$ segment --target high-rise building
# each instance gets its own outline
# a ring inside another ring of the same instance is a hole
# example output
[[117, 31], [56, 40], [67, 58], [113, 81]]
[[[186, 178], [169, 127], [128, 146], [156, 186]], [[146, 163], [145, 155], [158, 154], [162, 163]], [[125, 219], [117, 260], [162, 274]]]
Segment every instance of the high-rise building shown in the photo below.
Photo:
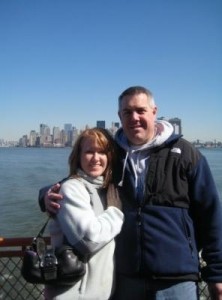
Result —
[[99, 120], [101, 121], [97, 121], [96, 126], [97, 128], [101, 128], [105, 129], [105, 121], [103, 120]]
[[172, 124], [172, 125], [174, 129], [174, 133], [178, 134], [182, 134], [182, 130], [181, 119], [174, 117], [176, 118], [169, 118], [161, 117], [157, 119], [160, 120], [165, 120]]
[[46, 132], [48, 129], [49, 128], [48, 125], [44, 124], [41, 123], [40, 126], [40, 136], [42, 136], [46, 134]]
[[66, 138], [65, 137], [66, 141], [65, 145], [67, 146], [71, 146], [72, 144], [72, 125], [71, 123], [68, 123], [64, 124], [64, 130]]
[[71, 123], [67, 123], [65, 124], [64, 125], [64, 130], [67, 135], [68, 135], [69, 132], [72, 131], [72, 124]]
[[44, 124], [40, 124], [40, 145], [47, 145], [52, 142], [52, 138], [50, 133], [50, 129], [48, 125]]
[[61, 144], [60, 129], [59, 127], [53, 127], [53, 131], [52, 136], [53, 144]]
[[62, 145], [66, 145], [67, 141], [67, 136], [64, 129], [62, 129], [60, 134], [61, 142]]
[[112, 122], [112, 125], [110, 131], [113, 136], [114, 136], [118, 129], [119, 129], [120, 125], [120, 123], [118, 122]]
[[182, 134], [182, 132], [181, 119], [177, 118], [172, 118], [168, 120], [170, 121], [169, 122], [173, 125], [174, 129], [174, 132], [177, 134]]
[[31, 130], [30, 132], [29, 139], [29, 146], [33, 147], [36, 146], [37, 136], [37, 134], [35, 130]]
[[114, 124], [114, 127], [118, 128], [116, 129], [120, 128], [120, 124], [121, 123], [117, 122], [112, 123]]
[[28, 136], [27, 135], [23, 135], [21, 139], [20, 137], [19, 144], [19, 146], [23, 147], [27, 147], [28, 143]]
[[71, 146], [73, 146], [75, 143], [78, 136], [78, 131], [76, 127], [73, 127], [72, 134], [72, 142]]

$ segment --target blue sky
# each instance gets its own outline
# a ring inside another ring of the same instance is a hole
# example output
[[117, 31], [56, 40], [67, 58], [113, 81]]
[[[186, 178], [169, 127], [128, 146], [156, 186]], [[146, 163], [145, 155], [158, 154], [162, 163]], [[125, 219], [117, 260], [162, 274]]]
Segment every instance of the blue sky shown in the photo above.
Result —
[[124, 89], [132, 85], [144, 85], [153, 92], [158, 108], [158, 117], [178, 117], [182, 119], [183, 133], [188, 140], [222, 140], [222, 0], [56, 0], [0, 0], [0, 135], [4, 140], [16, 140], [33, 130], [39, 131], [39, 124], [44, 123], [51, 127], [59, 126], [62, 130], [64, 123], [71, 123], [78, 128], [84, 128], [85, 125], [94, 126], [97, 120], [105, 120], [108, 128], [113, 121], [119, 121], [117, 115], [117, 98]]

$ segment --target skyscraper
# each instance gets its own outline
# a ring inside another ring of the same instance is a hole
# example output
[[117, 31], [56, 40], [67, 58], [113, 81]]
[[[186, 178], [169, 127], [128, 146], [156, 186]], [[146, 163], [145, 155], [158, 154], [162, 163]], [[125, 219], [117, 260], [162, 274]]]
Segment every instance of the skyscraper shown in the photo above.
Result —
[[50, 132], [50, 129], [48, 125], [44, 124], [40, 124], [40, 145], [45, 145], [51, 143], [52, 139]]
[[168, 120], [170, 121], [169, 122], [173, 125], [174, 129], [174, 132], [177, 134], [182, 134], [182, 132], [181, 119], [177, 118], [172, 118]]
[[97, 128], [101, 128], [105, 129], [105, 121], [103, 120], [99, 120], [101, 121], [97, 121], [96, 126]]
[[161, 120], [165, 120], [172, 124], [173, 128], [174, 128], [174, 132], [177, 134], [182, 134], [182, 132], [181, 119], [177, 118], [178, 117], [173, 118], [169, 118], [161, 117], [157, 119]]
[[68, 124], [64, 124], [64, 130], [66, 138], [66, 140], [65, 145], [67, 146], [71, 146], [72, 144], [72, 124], [70, 123], [66, 123]]
[[29, 139], [29, 144], [31, 147], [36, 146], [37, 136], [37, 134], [35, 130], [31, 130], [30, 132]]
[[66, 134], [68, 135], [71, 130], [72, 132], [72, 124], [71, 123], [67, 123], [65, 124], [64, 125], [64, 129]]
[[60, 144], [61, 142], [60, 131], [59, 127], [53, 127], [53, 143], [56, 144]]

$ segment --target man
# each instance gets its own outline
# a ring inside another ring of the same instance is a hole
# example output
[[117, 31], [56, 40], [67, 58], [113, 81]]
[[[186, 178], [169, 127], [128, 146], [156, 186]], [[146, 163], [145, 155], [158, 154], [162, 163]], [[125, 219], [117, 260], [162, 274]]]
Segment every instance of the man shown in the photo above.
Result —
[[[180, 136], [173, 133], [173, 128], [167, 121], [156, 121], [157, 109], [151, 92], [143, 87], [138, 86], [128, 88], [119, 96], [119, 115], [122, 125], [118, 131], [115, 138], [119, 148], [119, 156], [120, 162], [115, 173], [115, 180], [119, 187], [125, 220], [122, 230], [116, 241], [116, 265], [117, 275], [116, 292], [113, 299], [118, 300], [148, 300], [152, 299], [159, 300], [174, 299], [183, 300], [194, 300], [198, 299], [197, 283], [199, 279], [200, 268], [199, 261], [199, 251], [202, 251], [202, 256], [207, 265], [201, 270], [201, 276], [208, 284], [213, 299], [222, 300], [222, 210], [219, 198], [207, 161], [200, 152]], [[45, 197], [47, 209], [56, 212], [60, 204], [48, 201], [50, 198], [56, 200], [61, 198], [56, 192], [59, 184], [48, 191]]]

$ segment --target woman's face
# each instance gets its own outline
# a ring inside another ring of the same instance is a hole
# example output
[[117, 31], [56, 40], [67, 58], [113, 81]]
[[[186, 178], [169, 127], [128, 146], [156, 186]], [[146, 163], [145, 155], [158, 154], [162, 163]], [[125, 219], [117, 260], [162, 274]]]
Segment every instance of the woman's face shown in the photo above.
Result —
[[97, 143], [91, 139], [87, 138], [84, 138], [81, 144], [81, 148], [80, 163], [82, 170], [88, 175], [92, 177], [97, 177], [103, 175], [104, 171], [106, 170], [108, 161], [107, 156], [103, 149], [101, 149]]

